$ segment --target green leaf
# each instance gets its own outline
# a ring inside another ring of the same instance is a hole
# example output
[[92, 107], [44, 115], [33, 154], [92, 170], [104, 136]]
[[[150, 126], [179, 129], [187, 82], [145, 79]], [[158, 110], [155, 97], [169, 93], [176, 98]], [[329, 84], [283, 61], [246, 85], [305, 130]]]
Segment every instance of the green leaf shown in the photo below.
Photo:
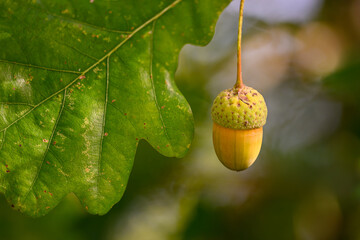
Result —
[[105, 214], [123, 195], [131, 170], [138, 142], [143, 139], [149, 142], [157, 151], [166, 156], [183, 157], [189, 149], [193, 136], [193, 119], [190, 107], [176, 86], [174, 79], [179, 52], [186, 43], [204, 45], [211, 39], [217, 17], [230, 0], [117, 0], [111, 1], [97, 0], [2, 0], [0, 7], [0, 188], [13, 208], [32, 216], [43, 216], [57, 205], [68, 193], [73, 192], [89, 212], [95, 214]]

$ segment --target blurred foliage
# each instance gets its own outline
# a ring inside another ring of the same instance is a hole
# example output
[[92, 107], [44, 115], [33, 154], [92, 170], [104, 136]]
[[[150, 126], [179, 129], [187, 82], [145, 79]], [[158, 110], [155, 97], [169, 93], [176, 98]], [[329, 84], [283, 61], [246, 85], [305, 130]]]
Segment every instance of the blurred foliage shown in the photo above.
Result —
[[[205, 48], [186, 47], [182, 52], [177, 77], [177, 83], [192, 107], [196, 124], [195, 138], [190, 154], [182, 160], [162, 157], [145, 142], [140, 143], [134, 166], [123, 200], [106, 215], [101, 217], [88, 215], [82, 211], [76, 199], [71, 196], [47, 216], [34, 220], [9, 209], [2, 196], [0, 206], [0, 221], [1, 239], [186, 239], [285, 239], [325, 239], [360, 239], [360, 46], [360, 0], [326, 0], [318, 2], [320, 7], [311, 18], [303, 22], [282, 22], [270, 23], [253, 16], [247, 16], [245, 8], [244, 63], [245, 84], [254, 85], [265, 95], [269, 109], [268, 122], [265, 126], [264, 144], [259, 158], [252, 167], [243, 172], [236, 173], [225, 169], [217, 159], [212, 147], [210, 109], [213, 99], [219, 91], [232, 85], [236, 75], [236, 3], [232, 4], [223, 14], [218, 24], [214, 41]], [[319, 30], [313, 39], [305, 34], [315, 26]], [[312, 71], [315, 64], [324, 67], [325, 71]], [[292, 0], [294, 8], [302, 0]], [[258, 4], [264, 4], [263, 0], [257, 0]], [[330, 49], [336, 47], [336, 52]]]

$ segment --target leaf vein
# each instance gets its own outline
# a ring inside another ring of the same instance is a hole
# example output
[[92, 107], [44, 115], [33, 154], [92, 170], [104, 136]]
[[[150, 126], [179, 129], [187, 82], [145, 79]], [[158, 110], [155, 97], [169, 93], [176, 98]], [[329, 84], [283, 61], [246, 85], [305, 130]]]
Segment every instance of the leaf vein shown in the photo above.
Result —
[[2, 150], [5, 142], [6, 136], [6, 131], [7, 130], [3, 131], [2, 142], [1, 141], [0, 152]]
[[107, 110], [108, 100], [109, 82], [109, 61], [110, 57], [108, 57], [107, 60], [106, 80], [106, 90], [105, 94], [104, 111], [103, 118], [101, 135], [99, 153], [98, 167], [97, 184], [97, 193], [99, 193], [99, 182], [101, 175], [101, 163], [102, 159], [103, 143], [104, 138], [105, 134], [105, 127]]
[[[118, 111], [123, 115], [124, 115], [124, 112], [122, 111], [114, 105], [112, 104], [109, 105], [111, 106]], [[131, 125], [135, 131], [136, 133], [136, 129], [132, 121], [128, 118], [125, 119], [131, 124]]]
[[98, 59], [78, 49], [65, 43], [58, 41], [54, 39], [54, 41], [58, 44], [69, 48], [83, 55], [84, 56], [96, 61], [98, 61]]
[[53, 138], [58, 125], [60, 119], [65, 105], [66, 99], [66, 88], [64, 91], [63, 99], [61, 107], [59, 111], [59, 114], [56, 121], [54, 126], [50, 137], [48, 141], [47, 147], [44, 153], [43, 158], [35, 176], [30, 186], [28, 191], [25, 196], [24, 200], [24, 204], [29, 194], [33, 188], [38, 178], [45, 160], [50, 147], [52, 143]]
[[67, 70], [57, 69], [45, 67], [29, 64], [16, 62], [14, 61], [9, 61], [2, 59], [0, 59], [0, 62], [7, 63], [7, 64], [11, 64], [23, 66], [31, 68], [36, 68], [50, 71], [66, 73], [78, 74], [81, 72], [77, 71]]
[[99, 26], [82, 21], [75, 19], [63, 16], [53, 13], [48, 10], [45, 10], [47, 13], [55, 18], [58, 18], [68, 22], [70, 22], [74, 24], [80, 24], [96, 29], [104, 31], [117, 33], [126, 34], [131, 33], [131, 31], [125, 31], [113, 29], [111, 29]]
[[34, 107], [34, 105], [32, 104], [21, 102], [0, 102], [0, 105], [23, 105], [31, 107]]
[[154, 101], [156, 105], [159, 115], [159, 117], [163, 126], [163, 128], [165, 135], [169, 142], [169, 146], [170, 146], [172, 153], [173, 151], [173, 150], [171, 142], [165, 125], [159, 104], [157, 98], [156, 90], [154, 82], [153, 71], [153, 64], [154, 46], [154, 34], [156, 21], [153, 22], [152, 32], [150, 40], [150, 70], [149, 68], [150, 73], [150, 77], [153, 93], [154, 97]]
[[20, 132], [18, 127], [16, 124], [15, 126], [20, 140], [20, 143], [23, 143], [23, 140], [21, 132]]

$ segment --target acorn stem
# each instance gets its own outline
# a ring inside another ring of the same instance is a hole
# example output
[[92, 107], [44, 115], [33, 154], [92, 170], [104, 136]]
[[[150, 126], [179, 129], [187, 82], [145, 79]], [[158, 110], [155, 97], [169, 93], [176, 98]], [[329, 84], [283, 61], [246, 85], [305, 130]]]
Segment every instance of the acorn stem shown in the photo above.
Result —
[[237, 80], [234, 86], [236, 88], [243, 88], [244, 86], [242, 78], [241, 61], [241, 46], [242, 32], [243, 18], [244, 0], [240, 0], [239, 20], [238, 31], [238, 39], [237, 44], [238, 42], [237, 51]]

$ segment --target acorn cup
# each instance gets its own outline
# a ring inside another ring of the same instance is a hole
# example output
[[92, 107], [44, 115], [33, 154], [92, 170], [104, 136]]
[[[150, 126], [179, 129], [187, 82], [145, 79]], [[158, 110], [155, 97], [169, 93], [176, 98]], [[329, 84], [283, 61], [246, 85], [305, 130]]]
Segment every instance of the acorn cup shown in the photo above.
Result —
[[243, 85], [241, 88], [233, 88], [222, 91], [215, 99], [212, 108], [213, 130], [213, 142], [216, 154], [223, 165], [232, 170], [239, 171], [246, 169], [252, 165], [258, 156], [261, 148], [263, 135], [263, 125], [265, 125], [267, 116], [267, 109], [265, 101], [262, 95], [254, 89]]

